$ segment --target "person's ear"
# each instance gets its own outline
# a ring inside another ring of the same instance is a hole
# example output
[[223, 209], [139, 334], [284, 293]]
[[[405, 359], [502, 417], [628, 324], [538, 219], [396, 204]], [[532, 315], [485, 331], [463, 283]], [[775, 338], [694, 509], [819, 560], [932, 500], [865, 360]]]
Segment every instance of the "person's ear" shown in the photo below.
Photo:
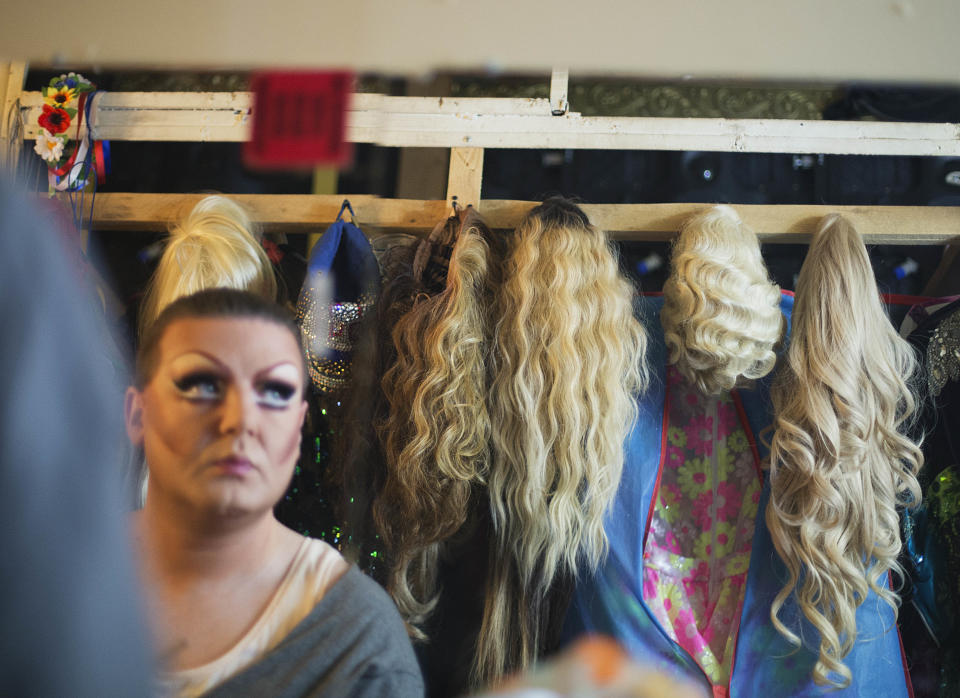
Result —
[[302, 431], [306, 413], [308, 408], [308, 403], [304, 398], [300, 405], [299, 426]]
[[126, 429], [130, 441], [136, 446], [142, 446], [144, 437], [143, 416], [143, 396], [135, 387], [128, 387], [125, 395], [124, 408], [124, 413]]

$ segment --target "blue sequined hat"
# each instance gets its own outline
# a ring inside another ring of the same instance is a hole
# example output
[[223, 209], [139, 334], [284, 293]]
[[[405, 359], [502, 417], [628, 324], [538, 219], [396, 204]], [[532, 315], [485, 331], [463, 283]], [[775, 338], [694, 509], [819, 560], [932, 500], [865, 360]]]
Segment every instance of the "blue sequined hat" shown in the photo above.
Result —
[[[322, 392], [332, 392], [344, 388], [350, 381], [352, 353], [361, 321], [373, 306], [379, 290], [379, 268], [369, 241], [356, 224], [353, 210], [348, 200], [344, 200], [337, 218], [311, 250], [306, 277], [298, 301], [297, 316], [311, 380], [315, 387]], [[349, 210], [351, 221], [343, 220], [344, 210]]]

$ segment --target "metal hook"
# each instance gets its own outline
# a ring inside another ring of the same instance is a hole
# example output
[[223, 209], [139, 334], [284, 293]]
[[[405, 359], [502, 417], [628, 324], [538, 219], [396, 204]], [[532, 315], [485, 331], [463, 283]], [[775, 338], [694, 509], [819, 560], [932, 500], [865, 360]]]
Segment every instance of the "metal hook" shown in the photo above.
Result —
[[355, 222], [356, 217], [353, 209], [348, 199], [345, 198], [343, 201], [336, 220], [340, 221], [342, 218], [344, 210], [349, 210], [351, 218], [351, 222]]

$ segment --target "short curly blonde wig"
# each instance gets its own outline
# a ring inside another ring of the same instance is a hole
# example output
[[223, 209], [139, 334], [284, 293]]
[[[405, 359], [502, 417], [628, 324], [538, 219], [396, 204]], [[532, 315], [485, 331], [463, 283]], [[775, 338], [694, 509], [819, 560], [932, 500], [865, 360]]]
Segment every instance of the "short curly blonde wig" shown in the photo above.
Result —
[[756, 236], [729, 206], [714, 206], [685, 224], [673, 245], [670, 275], [664, 286], [664, 304], [661, 317], [670, 362], [703, 393], [710, 394], [732, 389], [740, 378], [754, 379], [761, 378], [771, 371], [776, 360], [775, 348], [783, 333], [784, 319], [779, 309], [780, 288], [769, 280]]

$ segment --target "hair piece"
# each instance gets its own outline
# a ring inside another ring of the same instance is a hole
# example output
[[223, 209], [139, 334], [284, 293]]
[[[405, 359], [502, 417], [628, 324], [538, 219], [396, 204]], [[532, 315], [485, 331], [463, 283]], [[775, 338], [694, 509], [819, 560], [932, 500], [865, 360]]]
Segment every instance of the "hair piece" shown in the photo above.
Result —
[[574, 577], [583, 564], [596, 568], [607, 549], [603, 520], [617, 490], [623, 466], [623, 443], [635, 418], [636, 396], [647, 385], [645, 331], [633, 314], [634, 287], [620, 272], [616, 253], [603, 232], [592, 226], [580, 207], [556, 197], [531, 210], [512, 236], [495, 305], [490, 406], [493, 450], [488, 485], [496, 548], [491, 557], [485, 607], [473, 674], [475, 682], [484, 683], [531, 664], [541, 646], [539, 612], [552, 585], [563, 571]]
[[208, 288], [224, 287], [250, 291], [272, 301], [277, 298], [277, 282], [272, 265], [259, 242], [258, 235], [247, 214], [241, 207], [226, 197], [215, 195], [203, 198], [183, 220], [173, 226], [165, 249], [155, 272], [150, 281], [141, 307], [139, 323], [141, 335], [167, 305], [176, 299]]
[[387, 467], [387, 478], [374, 504], [374, 518], [390, 553], [391, 568], [387, 586], [415, 634], [422, 637], [416, 627], [424, 621], [436, 602], [436, 579], [439, 545], [461, 528], [468, 516], [472, 490], [486, 478], [491, 428], [486, 403], [489, 292], [488, 285], [491, 233], [472, 211], [466, 215], [450, 256], [445, 288], [437, 295], [419, 294], [410, 310], [397, 320], [392, 335], [397, 359], [383, 377], [382, 386], [390, 411], [379, 429]]
[[[379, 293], [372, 310], [361, 319], [356, 346], [351, 389], [342, 396], [343, 414], [340, 430], [333, 443], [333, 452], [329, 466], [329, 480], [334, 490], [343, 494], [336, 506], [346, 526], [345, 538], [349, 541], [342, 552], [347, 556], [355, 556], [358, 564], [385, 587], [388, 582], [384, 577], [385, 559], [372, 516], [372, 499], [382, 490], [386, 477], [386, 465], [376, 426], [386, 420], [390, 408], [381, 388], [382, 377], [396, 361], [396, 351], [392, 339], [393, 326], [410, 309], [420, 289], [412, 273], [412, 261], [420, 239], [412, 236], [395, 236], [377, 252], [382, 278]], [[384, 243], [379, 237], [374, 243]]]
[[671, 259], [671, 273], [664, 286], [664, 302], [661, 319], [670, 362], [705, 395], [732, 389], [741, 376], [748, 379], [761, 378], [771, 371], [776, 361], [775, 345], [781, 340], [785, 321], [779, 309], [780, 288], [769, 280], [756, 236], [740, 219], [736, 212], [728, 206], [715, 206], [684, 225], [673, 245]]
[[771, 495], [766, 511], [766, 524], [790, 576], [771, 605], [771, 620], [781, 635], [798, 647], [801, 639], [777, 617], [784, 603], [792, 593], [801, 612], [820, 634], [819, 656], [812, 675], [817, 684], [847, 687], [853, 676], [843, 661], [857, 639], [856, 610], [871, 590], [897, 611], [898, 595], [882, 583], [890, 571], [902, 572], [896, 560], [901, 544], [897, 506], [917, 506], [922, 498], [916, 475], [923, 461], [919, 448], [902, 434], [916, 407], [909, 383], [917, 365], [911, 346], [898, 335], [886, 316], [863, 240], [847, 219], [834, 215], [821, 221], [800, 273], [786, 365], [778, 371], [772, 391], [776, 427], [771, 446]]

